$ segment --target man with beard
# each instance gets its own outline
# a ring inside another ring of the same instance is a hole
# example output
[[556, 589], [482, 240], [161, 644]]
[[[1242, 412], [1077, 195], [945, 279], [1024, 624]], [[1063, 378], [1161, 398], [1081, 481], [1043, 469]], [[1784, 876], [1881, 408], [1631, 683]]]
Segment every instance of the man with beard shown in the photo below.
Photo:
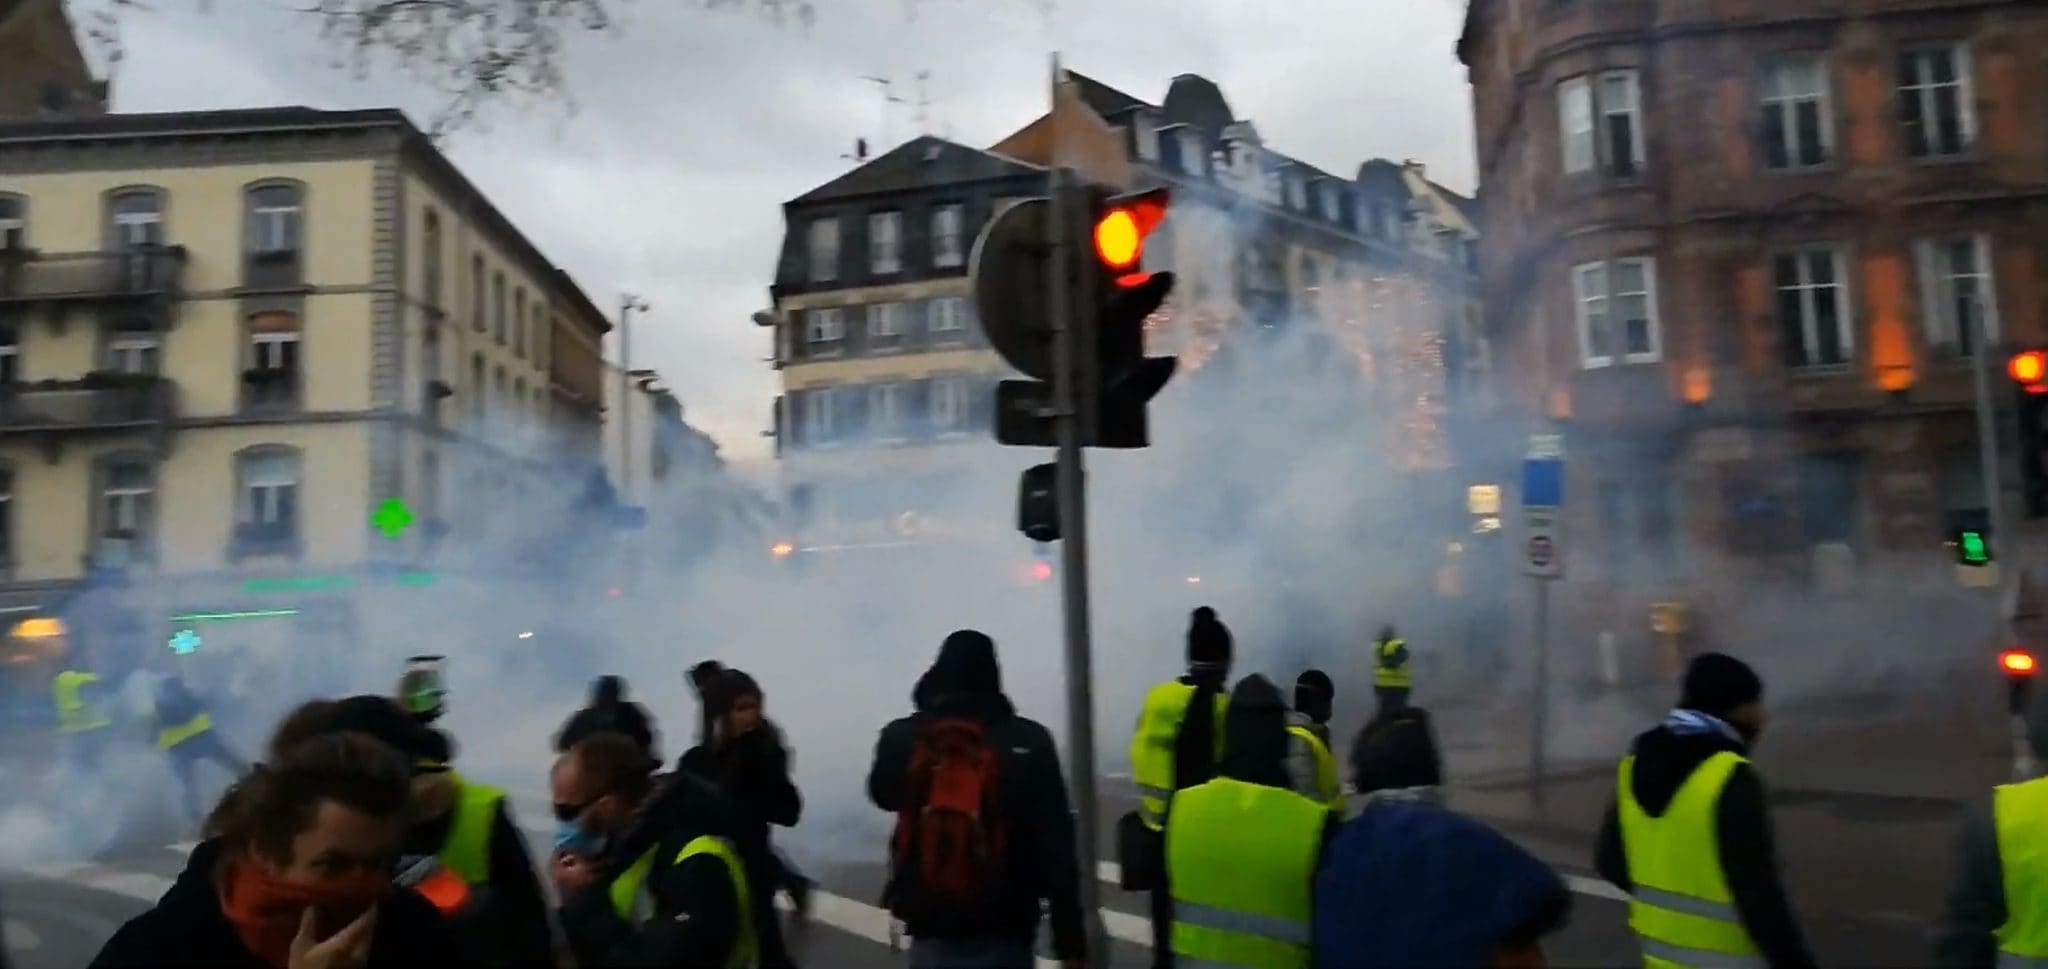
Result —
[[1787, 969], [1815, 966], [1792, 912], [1778, 869], [1763, 785], [1748, 755], [1764, 724], [1761, 680], [1747, 664], [1725, 654], [1708, 653], [1695, 657], [1684, 676], [1681, 699], [1662, 724], [1638, 736], [1620, 766], [1615, 801], [1606, 813], [1596, 844], [1595, 867], [1602, 876], [1631, 895], [1631, 920], [1646, 958], [1654, 964], [1701, 965], [1753, 961]]

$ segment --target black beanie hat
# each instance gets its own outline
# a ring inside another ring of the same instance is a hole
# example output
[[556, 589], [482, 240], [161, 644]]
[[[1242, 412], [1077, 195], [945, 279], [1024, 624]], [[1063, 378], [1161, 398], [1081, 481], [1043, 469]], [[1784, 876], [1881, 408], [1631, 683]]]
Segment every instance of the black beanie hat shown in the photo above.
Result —
[[687, 676], [692, 685], [700, 694], [726, 668], [718, 660], [706, 660], [696, 664], [689, 669]]
[[417, 771], [427, 768], [438, 768], [451, 760], [454, 752], [452, 743], [447, 735], [421, 724], [390, 698], [374, 695], [358, 695], [345, 698], [336, 703], [329, 721], [320, 733], [341, 732], [357, 732], [367, 734], [399, 751]]
[[719, 673], [705, 688], [705, 707], [715, 716], [722, 716], [729, 712], [738, 699], [745, 696], [752, 696], [759, 700], [765, 700], [764, 696], [756, 680], [743, 671], [728, 668]]
[[1328, 720], [1331, 716], [1334, 697], [1334, 684], [1326, 673], [1318, 669], [1309, 669], [1298, 675], [1294, 687], [1294, 709], [1310, 716], [1320, 722]]
[[1715, 717], [1724, 717], [1738, 708], [1761, 700], [1763, 683], [1750, 666], [1732, 656], [1711, 652], [1699, 655], [1692, 660], [1684, 676], [1679, 706]]
[[1423, 709], [1410, 707], [1398, 710], [1376, 719], [1362, 728], [1352, 747], [1350, 761], [1355, 789], [1361, 793], [1392, 789], [1442, 786], [1442, 763], [1428, 714]]
[[1187, 637], [1188, 659], [1191, 665], [1219, 666], [1228, 664], [1232, 658], [1233, 640], [1229, 629], [1218, 619], [1215, 611], [1206, 605], [1193, 610]]

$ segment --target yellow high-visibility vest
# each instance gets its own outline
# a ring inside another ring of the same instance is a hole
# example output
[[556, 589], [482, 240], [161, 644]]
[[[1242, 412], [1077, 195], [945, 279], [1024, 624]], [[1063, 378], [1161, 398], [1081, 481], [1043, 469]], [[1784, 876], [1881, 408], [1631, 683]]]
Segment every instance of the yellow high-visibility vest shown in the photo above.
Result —
[[1178, 963], [1253, 969], [1306, 969], [1310, 962], [1312, 885], [1329, 811], [1329, 806], [1288, 790], [1221, 778], [1177, 792], [1166, 831], [1167, 871], [1173, 906], [1171, 944]]
[[[1176, 679], [1156, 686], [1147, 693], [1129, 751], [1134, 781], [1140, 796], [1140, 815], [1145, 824], [1154, 830], [1162, 830], [1169, 803], [1175, 788], [1175, 748], [1186, 712], [1197, 687]], [[1229, 700], [1220, 690], [1215, 694], [1213, 730], [1216, 763], [1221, 764], [1224, 737], [1223, 724]]]
[[1618, 774], [1617, 811], [1631, 888], [1630, 923], [1638, 937], [1647, 969], [1681, 969], [1685, 967], [1765, 967], [1765, 963], [1739, 917], [1718, 856], [1715, 823], [1717, 802], [1735, 768], [1748, 761], [1740, 755], [1723, 750], [1702, 762], [1678, 789], [1662, 817], [1651, 817], [1632, 794], [1634, 755], [1622, 759]]
[[2048, 966], [2048, 838], [2042, 835], [2044, 823], [2048, 823], [2048, 777], [1994, 787], [1993, 813], [2007, 919], [1996, 931], [2000, 951], [1999, 966]]
[[101, 680], [96, 674], [72, 670], [64, 670], [55, 675], [52, 683], [53, 699], [57, 711], [60, 733], [78, 733], [110, 727], [112, 723], [96, 703], [88, 703], [83, 696], [84, 688]]
[[[726, 839], [703, 834], [688, 842], [670, 864], [677, 865], [696, 855], [711, 854], [720, 859], [728, 872], [735, 895], [738, 917], [735, 940], [722, 969], [753, 969], [758, 963], [759, 942], [755, 930], [749, 881], [744, 867], [737, 853]], [[658, 847], [649, 849], [613, 881], [609, 889], [609, 896], [615, 912], [623, 919], [637, 925], [652, 917], [654, 910], [653, 899], [644, 889], [657, 857]]]
[[1342, 793], [1337, 764], [1331, 751], [1318, 735], [1307, 727], [1296, 724], [1288, 727], [1289, 733], [1306, 743], [1316, 763], [1317, 796], [1331, 805], [1341, 805]]
[[203, 711], [182, 723], [161, 727], [158, 732], [156, 740], [157, 746], [163, 750], [169, 750], [212, 729], [212, 722], [208, 713]]
[[1407, 665], [1407, 657], [1396, 659], [1396, 652], [1406, 647], [1404, 640], [1397, 638], [1376, 643], [1374, 684], [1379, 689], [1407, 689], [1412, 687], [1412, 681]]

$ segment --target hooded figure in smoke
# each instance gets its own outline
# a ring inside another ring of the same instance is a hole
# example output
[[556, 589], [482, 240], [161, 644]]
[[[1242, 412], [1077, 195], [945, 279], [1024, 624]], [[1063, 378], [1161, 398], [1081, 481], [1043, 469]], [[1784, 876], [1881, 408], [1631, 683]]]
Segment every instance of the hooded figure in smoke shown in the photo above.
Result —
[[1571, 900], [1563, 881], [1540, 860], [1490, 828], [1441, 806], [1442, 766], [1426, 712], [1408, 707], [1383, 717], [1361, 731], [1350, 756], [1355, 788], [1367, 798], [1359, 816], [1335, 831], [1315, 880], [1313, 929], [1315, 965], [1373, 965], [1431, 967], [1507, 967], [1544, 965], [1539, 940], [1565, 923]]
[[603, 732], [619, 733], [635, 741], [652, 761], [660, 762], [656, 747], [657, 737], [652, 718], [640, 704], [626, 700], [625, 680], [615, 675], [603, 675], [593, 681], [588, 705], [572, 714], [555, 737], [555, 752], [563, 753], [588, 736]]

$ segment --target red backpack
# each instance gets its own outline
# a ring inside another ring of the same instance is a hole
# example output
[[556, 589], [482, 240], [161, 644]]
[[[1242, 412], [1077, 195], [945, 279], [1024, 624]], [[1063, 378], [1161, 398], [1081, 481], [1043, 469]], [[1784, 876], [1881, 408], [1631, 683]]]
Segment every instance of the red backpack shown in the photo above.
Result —
[[1008, 828], [999, 811], [1000, 784], [999, 753], [989, 742], [983, 724], [970, 718], [941, 718], [919, 725], [907, 776], [906, 795], [892, 839], [891, 881], [885, 901], [895, 916], [912, 925], [942, 924], [968, 930], [987, 912], [991, 898], [1004, 882]]

